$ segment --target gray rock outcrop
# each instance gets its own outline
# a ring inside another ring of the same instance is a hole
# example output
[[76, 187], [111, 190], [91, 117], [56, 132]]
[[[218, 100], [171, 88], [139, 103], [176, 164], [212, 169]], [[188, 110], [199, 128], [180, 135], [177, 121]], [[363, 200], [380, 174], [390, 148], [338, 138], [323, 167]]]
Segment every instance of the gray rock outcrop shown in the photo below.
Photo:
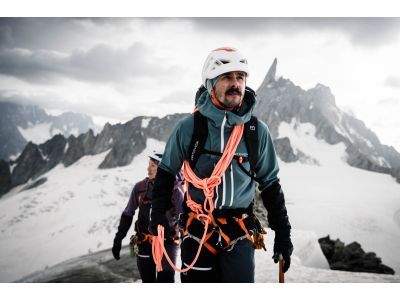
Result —
[[385, 274], [395, 275], [395, 271], [391, 268], [383, 264], [381, 258], [377, 257], [374, 252], [365, 252], [359, 243], [355, 242], [346, 245], [338, 239], [336, 240], [331, 240], [329, 236], [321, 238], [318, 241], [321, 247], [323, 253], [327, 259], [331, 269], [336, 270], [358, 272], [363, 272]]
[[[146, 147], [147, 138], [153, 138], [165, 142], [178, 121], [188, 114], [174, 114], [163, 118], [153, 117], [137, 117], [126, 123], [112, 125], [107, 123], [101, 132], [97, 135], [91, 130], [76, 137], [72, 135], [67, 138], [60, 134], [55, 136], [43, 144], [38, 145], [29, 142], [19, 157], [14, 161], [0, 163], [0, 196], [4, 194], [17, 185], [23, 184], [31, 180], [33, 181], [60, 163], [67, 167], [71, 165], [86, 155], [94, 155], [108, 151], [110, 151], [98, 167], [102, 169], [125, 166], [131, 163], [134, 157], [143, 151]], [[44, 183], [44, 181], [40, 181], [36, 185], [34, 181], [30, 186], [31, 188]], [[147, 126], [143, 127], [143, 122], [146, 118], [148, 122]]]

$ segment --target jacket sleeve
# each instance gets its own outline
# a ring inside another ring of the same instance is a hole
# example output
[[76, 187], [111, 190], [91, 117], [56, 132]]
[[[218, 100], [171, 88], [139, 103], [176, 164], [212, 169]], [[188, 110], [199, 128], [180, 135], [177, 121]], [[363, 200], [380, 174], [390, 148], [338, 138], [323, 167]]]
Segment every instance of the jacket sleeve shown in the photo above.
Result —
[[278, 175], [279, 169], [278, 162], [271, 135], [270, 134], [267, 125], [261, 121], [259, 121], [259, 160], [256, 166], [256, 174], [261, 180], [259, 187], [264, 205], [268, 212], [268, 222], [272, 230], [275, 230], [277, 239], [289, 239], [291, 227], [285, 203], [285, 198], [279, 180]]
[[186, 118], [178, 122], [178, 123], [172, 132], [166, 144], [162, 159], [160, 163], [159, 168], [164, 170], [175, 176], [181, 169], [184, 161], [188, 156], [188, 150], [190, 145], [193, 128], [193, 115]]
[[169, 228], [166, 218], [166, 212], [172, 205], [171, 201], [176, 175], [180, 170], [184, 160], [187, 156], [187, 153], [191, 139], [192, 130], [189, 123], [193, 126], [192, 116], [190, 116], [180, 121], [174, 129], [167, 142], [162, 159], [159, 165], [154, 184], [152, 199], [152, 207], [150, 225], [149, 230], [152, 234], [157, 235], [157, 225], [161, 224], [166, 228], [165, 232], [170, 232]]
[[268, 222], [272, 230], [276, 231], [276, 237], [281, 238], [286, 238], [290, 237], [291, 224], [290, 224], [285, 203], [285, 198], [282, 190], [279, 181], [275, 181], [275, 182], [264, 190], [261, 194], [262, 200], [264, 205], [268, 212]]
[[132, 190], [128, 203], [126, 207], [122, 213], [119, 224], [115, 239], [116, 242], [120, 242], [125, 237], [129, 230], [133, 220], [133, 217], [138, 206], [137, 192], [139, 186], [137, 182]]
[[166, 211], [172, 206], [171, 199], [175, 180], [175, 176], [159, 167], [158, 169], [155, 180], [152, 197], [152, 206], [150, 220], [149, 231], [154, 235], [158, 235], [157, 230], [158, 225], [163, 225], [165, 229], [166, 237], [170, 230], [169, 225], [166, 216]]
[[138, 184], [135, 184], [134, 188], [133, 188], [127, 205], [123, 212], [123, 215], [133, 217], [138, 206], [139, 205], [137, 196], [138, 194]]
[[271, 135], [270, 134], [267, 125], [263, 122], [259, 120], [258, 126], [259, 148], [258, 157], [258, 161], [255, 167], [256, 177], [260, 179], [260, 183], [259, 188], [261, 192], [263, 191], [274, 182], [278, 181], [278, 177], [279, 169], [278, 162], [276, 154]]

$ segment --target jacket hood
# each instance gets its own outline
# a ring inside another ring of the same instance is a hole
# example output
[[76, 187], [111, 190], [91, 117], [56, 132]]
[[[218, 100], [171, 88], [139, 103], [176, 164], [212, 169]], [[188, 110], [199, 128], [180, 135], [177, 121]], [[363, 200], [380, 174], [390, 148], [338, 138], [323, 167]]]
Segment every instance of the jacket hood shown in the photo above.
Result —
[[246, 87], [242, 105], [237, 112], [233, 112], [217, 108], [212, 102], [208, 91], [203, 92], [200, 97], [198, 101], [198, 108], [201, 114], [208, 118], [216, 127], [221, 126], [226, 114], [226, 120], [228, 125], [231, 126], [243, 124], [249, 121], [252, 115], [255, 105], [256, 100], [254, 91]]

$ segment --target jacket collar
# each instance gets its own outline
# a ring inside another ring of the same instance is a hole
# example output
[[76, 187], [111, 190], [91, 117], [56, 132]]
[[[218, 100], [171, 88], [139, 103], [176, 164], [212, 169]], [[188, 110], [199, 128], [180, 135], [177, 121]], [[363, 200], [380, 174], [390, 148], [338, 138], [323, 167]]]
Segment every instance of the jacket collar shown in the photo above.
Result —
[[249, 121], [252, 115], [255, 105], [256, 100], [254, 91], [246, 87], [245, 94], [243, 100], [242, 105], [237, 112], [232, 112], [225, 110], [217, 108], [212, 102], [209, 95], [208, 91], [203, 92], [199, 99], [198, 104], [198, 109], [200, 113], [206, 117], [212, 122], [214, 126], [220, 127], [226, 114], [226, 125], [231, 126], [243, 124]]

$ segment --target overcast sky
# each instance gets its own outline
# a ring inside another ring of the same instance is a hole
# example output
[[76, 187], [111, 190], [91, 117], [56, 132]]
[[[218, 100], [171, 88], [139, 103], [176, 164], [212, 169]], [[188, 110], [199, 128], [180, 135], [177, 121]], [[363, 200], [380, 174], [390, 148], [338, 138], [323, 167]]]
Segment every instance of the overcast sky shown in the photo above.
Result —
[[258, 88], [274, 58], [278, 59], [277, 74], [289, 79], [304, 89], [309, 89], [320, 83], [330, 87], [339, 106], [347, 111], [351, 111], [378, 135], [382, 142], [394, 146], [400, 151], [400, 68], [400, 19], [387, 18], [154, 18], [65, 19], [57, 18], [46, 19], [37, 18], [0, 18], [0, 101], [36, 104], [55, 114], [65, 111], [74, 111], [91, 115], [98, 124], [124, 122], [138, 115], [162, 116], [173, 112], [192, 112], [195, 92], [201, 82], [201, 71], [203, 63], [210, 50], [223, 46], [232, 46], [241, 50], [248, 57], [251, 73], [247, 84], [254, 89]]

